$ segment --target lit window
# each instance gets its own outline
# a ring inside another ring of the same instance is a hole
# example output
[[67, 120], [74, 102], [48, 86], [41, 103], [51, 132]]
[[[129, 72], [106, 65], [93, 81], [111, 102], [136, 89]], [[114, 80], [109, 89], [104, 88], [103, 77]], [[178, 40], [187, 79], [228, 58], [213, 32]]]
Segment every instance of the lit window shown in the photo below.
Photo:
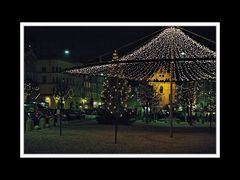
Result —
[[163, 87], [161, 85], [160, 89], [160, 93], [163, 93]]

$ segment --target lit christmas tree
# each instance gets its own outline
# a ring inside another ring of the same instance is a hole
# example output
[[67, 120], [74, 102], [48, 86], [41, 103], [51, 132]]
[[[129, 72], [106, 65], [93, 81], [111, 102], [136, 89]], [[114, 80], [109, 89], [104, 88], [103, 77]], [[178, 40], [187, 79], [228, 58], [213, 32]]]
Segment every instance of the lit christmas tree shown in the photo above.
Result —
[[[103, 83], [103, 89], [102, 93], [101, 98], [103, 102], [103, 108], [109, 112], [111, 114], [115, 116], [121, 117], [127, 112], [129, 95], [131, 91], [131, 87], [130, 86], [126, 80], [109, 77], [106, 77]], [[116, 49], [113, 54], [112, 62], [113, 61], [118, 61], [118, 55], [116, 51]]]

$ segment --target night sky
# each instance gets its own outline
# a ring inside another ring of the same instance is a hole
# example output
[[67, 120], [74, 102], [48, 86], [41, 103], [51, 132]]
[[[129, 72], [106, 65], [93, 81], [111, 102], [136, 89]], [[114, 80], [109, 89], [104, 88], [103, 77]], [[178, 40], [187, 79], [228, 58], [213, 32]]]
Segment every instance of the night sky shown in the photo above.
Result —
[[[29, 44], [36, 54], [39, 59], [57, 59], [55, 58], [66, 59], [77, 63], [81, 63], [92, 62], [99, 60], [94, 58], [104, 53], [111, 52], [115, 49], [117, 49], [129, 43], [137, 40], [143, 37], [150, 36], [132, 45], [122, 49], [119, 52], [119, 57], [142, 45], [157, 34], [151, 34], [153, 33], [163, 28], [164, 27], [25, 27], [25, 46], [27, 49]], [[216, 27], [183, 27], [186, 29], [193, 32], [210, 39], [216, 41]], [[188, 35], [195, 40], [204, 45], [215, 51], [215, 44], [209, 42], [189, 33], [185, 32]], [[112, 54], [108, 54], [101, 59], [103, 60], [110, 60]], [[66, 49], [70, 51], [70, 55], [68, 56], [64, 55], [64, 50]]]

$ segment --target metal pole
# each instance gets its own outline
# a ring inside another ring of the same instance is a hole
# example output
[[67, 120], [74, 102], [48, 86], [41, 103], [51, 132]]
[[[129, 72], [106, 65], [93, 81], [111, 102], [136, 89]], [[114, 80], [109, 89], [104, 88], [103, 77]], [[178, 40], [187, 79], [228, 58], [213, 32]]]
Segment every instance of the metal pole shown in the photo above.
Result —
[[210, 133], [212, 130], [212, 109], [211, 105], [212, 107], [212, 102], [211, 101], [212, 97], [210, 96], [212, 96], [211, 89], [212, 89], [211, 82], [209, 83], [210, 85], [209, 97], [210, 103], [210, 108], [209, 106], [210, 114], [210, 119], [209, 117], [210, 125]]
[[[115, 122], [115, 144], [117, 144], [117, 140], [118, 126], [118, 113], [116, 113]], [[118, 93], [119, 92], [115, 91], [116, 103], [116, 108], [119, 108], [117, 107], [118, 105]], [[118, 77], [116, 80], [116, 90], [118, 90]]]
[[60, 136], [62, 136], [62, 95], [61, 93], [60, 100]]
[[118, 118], [116, 116], [115, 123], [115, 144], [117, 144], [117, 139], [118, 125]]
[[172, 117], [173, 119], [173, 115], [172, 108], [173, 110], [172, 101], [172, 63], [171, 61], [170, 68], [170, 122], [169, 120], [170, 126], [170, 136], [172, 139], [173, 135], [173, 120]]
[[210, 132], [211, 130], [211, 122], [212, 118], [211, 120], [212, 116], [211, 105], [211, 94], [209, 94], [209, 99], [210, 97], [209, 101], [210, 99], [210, 107], [209, 105], [210, 117], [209, 119], [210, 123]]
[[63, 82], [64, 80], [61, 81], [60, 92], [60, 136], [62, 136], [62, 115], [63, 103], [63, 99], [62, 101], [63, 97]]
[[[173, 110], [172, 101], [172, 78], [173, 74], [172, 76], [173, 71], [172, 67], [173, 61], [170, 61], [170, 112], [169, 116], [170, 115], [169, 119], [170, 127], [170, 136], [172, 139], [173, 135], [173, 121], [172, 117], [173, 119], [172, 108]], [[171, 54], [171, 59], [174, 59], [173, 50], [174, 42], [174, 38], [172, 35], [172, 39]]]

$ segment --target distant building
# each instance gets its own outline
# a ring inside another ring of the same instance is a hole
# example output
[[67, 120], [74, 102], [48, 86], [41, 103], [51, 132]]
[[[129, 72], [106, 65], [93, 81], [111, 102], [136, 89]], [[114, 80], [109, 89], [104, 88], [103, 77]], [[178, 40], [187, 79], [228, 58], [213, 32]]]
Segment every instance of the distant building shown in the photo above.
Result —
[[[155, 95], [158, 99], [159, 101], [159, 105], [158, 103], [159, 108], [163, 108], [169, 105], [170, 103], [170, 73], [165, 70], [164, 68], [160, 68], [159, 70], [152, 75], [149, 79], [152, 82], [149, 82], [149, 86], [150, 85], [153, 87]], [[176, 84], [177, 83], [173, 82], [172, 90], [173, 94], [173, 102], [175, 101], [176, 91]], [[154, 82], [155, 81], [157, 82]]]
[[75, 98], [73, 98], [70, 100], [65, 100], [65, 98], [63, 102], [64, 104], [64, 108], [67, 108], [74, 105], [78, 100], [80, 94], [78, 91], [77, 85], [81, 83], [82, 79], [81, 77], [77, 78], [70, 76], [71, 75], [61, 73], [61, 71], [65, 69], [65, 68], [69, 68], [75, 66], [72, 63], [60, 60], [56, 60], [50, 59], [52, 60], [38, 60], [36, 64], [36, 71], [37, 83], [39, 84], [40, 94], [37, 100], [40, 101], [47, 103], [47, 105], [51, 108], [55, 108], [60, 106], [59, 101], [60, 101], [59, 97], [55, 96], [54, 95], [55, 89], [57, 86], [62, 80], [64, 78], [66, 84], [71, 88], [73, 88], [75, 94]]
[[98, 107], [102, 105], [101, 98], [102, 86], [104, 78], [99, 76], [92, 76], [84, 75], [81, 87], [82, 91], [81, 98], [82, 96], [84, 100], [90, 102], [85, 104], [83, 100], [82, 102], [82, 107], [88, 109], [86, 108]]
[[75, 76], [69, 75], [71, 74], [62, 73], [63, 69], [70, 68], [76, 66], [76, 64], [62, 60], [56, 59], [38, 60], [32, 51], [28, 51], [25, 55], [25, 59], [24, 63], [25, 67], [24, 77], [25, 81], [29, 81], [34, 82], [39, 85], [39, 94], [34, 101], [43, 102], [47, 106], [51, 108], [55, 108], [60, 107], [60, 99], [57, 95], [56, 97], [54, 92], [55, 92], [57, 85], [61, 82], [63, 78], [67, 86], [71, 89], [72, 95], [70, 98], [63, 100], [64, 108], [81, 108], [86, 109], [98, 107], [101, 103], [100, 97], [102, 88], [102, 77], [94, 77], [85, 75]]

